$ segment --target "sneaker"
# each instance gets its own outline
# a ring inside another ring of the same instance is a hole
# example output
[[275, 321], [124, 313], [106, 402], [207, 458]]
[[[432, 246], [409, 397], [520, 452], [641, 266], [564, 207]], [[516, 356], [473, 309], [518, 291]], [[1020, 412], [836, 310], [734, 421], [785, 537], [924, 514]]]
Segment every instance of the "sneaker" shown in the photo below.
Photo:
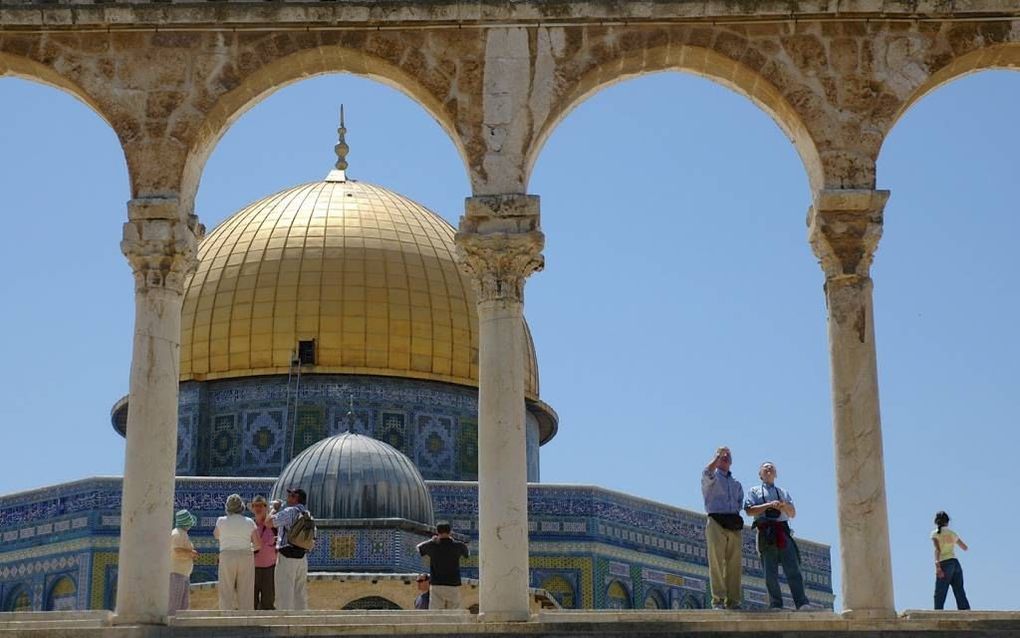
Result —
[[721, 603], [713, 603], [711, 607], [712, 610], [726, 610], [725, 604]]

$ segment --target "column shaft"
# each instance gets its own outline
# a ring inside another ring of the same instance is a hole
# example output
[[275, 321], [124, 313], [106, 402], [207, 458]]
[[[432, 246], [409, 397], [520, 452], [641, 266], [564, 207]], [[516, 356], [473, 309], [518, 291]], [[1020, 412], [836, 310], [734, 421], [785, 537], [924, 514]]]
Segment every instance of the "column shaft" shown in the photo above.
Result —
[[810, 241], [826, 276], [825, 290], [828, 312], [838, 518], [844, 613], [852, 616], [881, 618], [895, 616], [882, 440], [870, 266], [881, 234], [887, 191], [852, 190], [820, 192], [809, 215]]
[[136, 292], [135, 329], [130, 381], [130, 392], [121, 514], [121, 532], [118, 569], [117, 609], [118, 623], [160, 623], [165, 621], [168, 603], [170, 563], [170, 530], [173, 511], [176, 462], [180, 332], [182, 296], [179, 291], [163, 289]]
[[161, 624], [167, 622], [170, 564], [170, 535], [173, 513], [177, 448], [180, 333], [184, 278], [194, 267], [197, 241], [203, 230], [193, 216], [181, 216], [177, 198], [160, 197], [132, 200], [121, 246], [133, 270], [135, 282], [135, 319], [128, 408], [115, 623], [120, 624]]
[[541, 252], [545, 238], [539, 230], [538, 197], [514, 194], [469, 197], [456, 239], [460, 266], [471, 278], [477, 301], [479, 324], [479, 609], [483, 621], [525, 621], [530, 617], [529, 591], [525, 377], [525, 340], [523, 318], [523, 293], [526, 277], [543, 267]]
[[478, 303], [479, 327], [479, 568], [481, 576], [479, 594], [480, 611], [492, 619], [495, 614], [507, 620], [527, 620], [529, 613], [528, 543], [524, 365], [523, 305], [518, 301], [500, 300]]
[[826, 296], [829, 308], [828, 329], [829, 333], [834, 417], [834, 432], [843, 606], [850, 613], [868, 616], [885, 616], [895, 612], [892, 584], [891, 558], [883, 454], [872, 302], [872, 281], [867, 278], [843, 282], [831, 281], [826, 284]]

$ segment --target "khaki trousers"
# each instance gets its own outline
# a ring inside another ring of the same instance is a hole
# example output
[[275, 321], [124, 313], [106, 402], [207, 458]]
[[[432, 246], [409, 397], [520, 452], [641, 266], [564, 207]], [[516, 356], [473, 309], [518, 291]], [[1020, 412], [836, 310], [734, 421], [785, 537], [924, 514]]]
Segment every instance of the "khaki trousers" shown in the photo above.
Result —
[[219, 609], [224, 610], [252, 610], [254, 606], [254, 585], [255, 573], [253, 553], [249, 550], [229, 550], [220, 552], [219, 557], [218, 584]]
[[742, 532], [726, 530], [713, 519], [709, 518], [706, 528], [706, 534], [712, 601], [713, 606], [723, 605], [728, 608], [738, 608], [742, 601], [741, 584], [742, 562]]
[[299, 559], [289, 558], [278, 553], [274, 574], [274, 580], [276, 599], [276, 609], [283, 610], [304, 610], [308, 609], [307, 596], [307, 571], [308, 565], [307, 556]]
[[430, 585], [430, 597], [429, 610], [442, 609], [460, 609], [461, 597], [460, 586], [452, 586]]

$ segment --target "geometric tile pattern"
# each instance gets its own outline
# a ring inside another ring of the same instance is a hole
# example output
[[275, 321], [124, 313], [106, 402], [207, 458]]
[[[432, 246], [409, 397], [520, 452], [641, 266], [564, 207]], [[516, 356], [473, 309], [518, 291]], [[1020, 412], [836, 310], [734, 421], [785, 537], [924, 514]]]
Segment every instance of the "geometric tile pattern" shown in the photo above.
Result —
[[219, 414], [213, 420], [209, 454], [211, 470], [220, 473], [238, 465], [239, 437], [235, 414]]
[[375, 433], [375, 438], [388, 444], [407, 455], [411, 449], [406, 424], [406, 415], [400, 412], [390, 411], [383, 411], [381, 417], [379, 425]]
[[242, 442], [242, 465], [249, 467], [262, 467], [271, 466], [282, 467], [284, 443], [283, 410], [259, 410], [246, 412], [243, 415]]
[[322, 408], [304, 405], [296, 409], [292, 457], [297, 455], [306, 448], [326, 436], [326, 431], [324, 419], [324, 412]]
[[414, 459], [415, 463], [422, 472], [437, 479], [443, 479], [454, 478], [454, 423], [452, 418], [445, 416], [426, 414], [418, 414], [415, 423], [415, 450]]
[[195, 441], [197, 415], [187, 414], [179, 414], [178, 419], [177, 464], [177, 474], [193, 474], [195, 470], [195, 451], [196, 439]]
[[[457, 451], [458, 461], [458, 480], [477, 480], [478, 462], [478, 438], [477, 421], [473, 419], [460, 419], [458, 425]], [[529, 477], [534, 476], [529, 473]], [[528, 480], [538, 480], [536, 478]]]
[[[477, 390], [440, 382], [347, 375], [305, 375], [298, 390], [277, 378], [259, 377], [186, 383], [181, 385], [181, 428], [193, 428], [192, 458], [186, 458], [185, 435], [181, 435], [180, 475], [269, 476], [278, 474], [293, 456], [324, 437], [348, 431], [368, 435], [387, 442], [414, 459], [419, 452], [423, 454], [419, 468], [425, 479], [475, 480], [477, 476]], [[539, 462], [539, 426], [534, 416], [528, 413], [526, 433], [528, 480], [537, 482]], [[418, 436], [420, 416], [431, 422], [428, 432], [437, 432], [441, 438], [425, 441]], [[268, 420], [281, 421], [283, 434], [276, 437], [276, 427]], [[224, 444], [233, 441], [227, 448], [216, 448], [216, 443]], [[277, 440], [283, 446], [277, 459]]]

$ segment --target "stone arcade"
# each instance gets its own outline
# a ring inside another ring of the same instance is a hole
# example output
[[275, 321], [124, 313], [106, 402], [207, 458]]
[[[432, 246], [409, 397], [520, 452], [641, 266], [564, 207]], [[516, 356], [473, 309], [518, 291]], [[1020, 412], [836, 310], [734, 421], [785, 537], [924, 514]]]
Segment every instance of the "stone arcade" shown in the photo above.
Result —
[[[877, 623], [894, 616], [872, 312], [870, 264], [881, 233], [886, 192], [875, 190], [875, 161], [884, 138], [899, 116], [923, 95], [949, 80], [979, 69], [1020, 67], [1020, 9], [1010, 1], [874, 0], [585, 2], [264, 2], [177, 3], [9, 0], [0, 9], [0, 70], [63, 88], [94, 108], [115, 130], [124, 147], [132, 187], [122, 248], [136, 274], [136, 321], [122, 508], [117, 623], [164, 622], [168, 554], [152, 550], [151, 539], [163, 536], [173, 502], [182, 303], [202, 230], [193, 202], [205, 160], [231, 121], [270, 91], [305, 76], [342, 71], [378, 78], [411, 95], [447, 130], [465, 161], [472, 187], [456, 238], [460, 264], [473, 282], [478, 319], [478, 394], [480, 605], [482, 616], [494, 621], [527, 618], [528, 545], [523, 303], [524, 280], [542, 264], [538, 197], [527, 194], [529, 173], [545, 139], [569, 110], [597, 89], [629, 76], [669, 69], [700, 73], [748, 97], [771, 115], [797, 146], [814, 193], [809, 218], [811, 243], [822, 265], [829, 313], [843, 602], [848, 617]], [[870, 561], [851, 560], [867, 541]]]

